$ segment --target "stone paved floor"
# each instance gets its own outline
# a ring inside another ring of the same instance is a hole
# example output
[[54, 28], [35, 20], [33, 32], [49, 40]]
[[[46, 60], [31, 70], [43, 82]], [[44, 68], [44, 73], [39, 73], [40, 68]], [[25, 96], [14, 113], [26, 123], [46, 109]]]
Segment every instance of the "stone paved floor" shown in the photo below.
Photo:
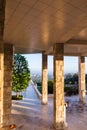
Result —
[[[42, 105], [40, 100], [38, 99], [36, 94], [33, 88], [31, 87], [33, 86], [29, 86], [26, 91], [25, 93], [24, 91], [24, 100], [20, 101], [13, 101], [12, 110], [12, 120], [11, 122], [16, 124], [17, 126], [17, 130], [54, 130], [53, 127], [53, 100], [51, 97], [49, 100], [48, 105]], [[84, 111], [79, 111], [75, 109], [75, 107], [74, 106], [74, 110], [70, 111], [67, 110], [67, 118], [68, 126], [68, 130], [87, 130], [87, 112], [86, 108]], [[78, 97], [74, 97], [70, 99], [73, 101], [77, 101], [78, 99]]]

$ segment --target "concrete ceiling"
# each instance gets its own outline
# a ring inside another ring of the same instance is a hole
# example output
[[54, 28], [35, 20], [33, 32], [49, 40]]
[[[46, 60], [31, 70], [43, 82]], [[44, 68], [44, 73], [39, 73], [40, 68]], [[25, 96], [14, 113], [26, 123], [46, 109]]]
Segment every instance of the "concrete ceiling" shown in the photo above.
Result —
[[74, 55], [78, 56], [80, 55], [87, 56], [87, 0], [8, 0], [6, 1], [5, 16], [4, 37], [4, 42], [14, 44], [15, 48], [15, 52], [20, 53], [38, 53], [44, 51], [49, 54], [53, 54], [53, 44], [58, 43], [64, 43], [64, 54], [67, 55]]

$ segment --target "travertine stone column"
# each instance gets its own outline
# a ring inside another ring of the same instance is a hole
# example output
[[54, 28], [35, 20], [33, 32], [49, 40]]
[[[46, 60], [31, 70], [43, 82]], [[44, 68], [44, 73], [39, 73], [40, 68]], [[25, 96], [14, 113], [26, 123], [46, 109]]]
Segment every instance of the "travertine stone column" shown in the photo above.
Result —
[[65, 128], [65, 122], [66, 124], [65, 119], [66, 121], [65, 117], [65, 115], [64, 111], [65, 113], [64, 102], [64, 63], [63, 59], [64, 51], [64, 44], [60, 43], [57, 44], [57, 42], [54, 46], [53, 51], [54, 49], [54, 126], [55, 128], [60, 130]]
[[4, 82], [3, 78], [4, 76], [3, 77], [4, 73], [4, 67], [3, 69], [4, 59], [3, 61], [4, 57], [4, 49], [3, 38], [4, 26], [5, 12], [5, 4], [6, 0], [0, 0], [0, 124], [1, 126], [2, 115], [1, 117], [2, 109], [2, 90]]
[[2, 94], [4, 81], [3, 79], [4, 77], [4, 69], [3, 67], [4, 63], [4, 59], [3, 61], [4, 57], [4, 47], [3, 42], [4, 41], [0, 40], [0, 128], [1, 126], [1, 119], [2, 105]]
[[1, 122], [0, 120], [1, 126], [5, 126], [9, 124], [10, 123], [11, 109], [11, 100], [12, 84], [12, 72], [13, 56], [13, 45], [9, 44], [5, 44], [4, 46], [3, 44], [3, 52], [1, 53], [0, 54], [1, 70], [1, 78], [0, 82], [1, 86], [1, 104], [0, 102], [1, 106]]
[[48, 83], [47, 72], [47, 56], [43, 51], [42, 56], [42, 104], [47, 104], [48, 100], [48, 87], [47, 89], [48, 86], [47, 81]]
[[83, 103], [85, 103], [85, 96], [86, 98], [85, 91], [86, 91], [85, 84], [85, 57], [82, 57], [82, 56], [78, 58], [78, 63], [79, 61], [78, 65], [79, 63], [79, 100]]

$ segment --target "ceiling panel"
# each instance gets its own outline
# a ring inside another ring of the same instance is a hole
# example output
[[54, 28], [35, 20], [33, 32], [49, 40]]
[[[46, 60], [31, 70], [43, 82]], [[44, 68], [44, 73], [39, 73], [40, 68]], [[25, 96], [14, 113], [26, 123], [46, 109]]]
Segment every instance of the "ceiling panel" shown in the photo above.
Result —
[[[41, 50], [47, 51], [51, 50], [52, 52], [52, 49], [51, 49], [54, 43], [65, 43], [71, 39], [87, 40], [87, 0], [40, 0], [8, 0], [6, 1], [5, 18], [4, 37], [5, 44], [6, 43], [13, 43], [16, 48], [16, 50], [24, 53], [29, 52], [41, 52]], [[75, 55], [77, 50], [78, 54], [80, 53], [77, 48], [74, 47], [70, 48], [70, 52], [72, 52], [74, 48], [74, 54], [75, 52]], [[87, 50], [83, 47], [82, 49], [82, 53]], [[67, 50], [65, 47], [65, 52], [68, 53], [69, 46]], [[24, 46], [24, 50], [23, 52], [23, 48]], [[18, 50], [17, 48], [18, 46]]]
[[33, 7], [37, 2], [37, 0], [21, 0], [21, 4], [25, 5], [29, 7], [32, 7], [33, 9]]

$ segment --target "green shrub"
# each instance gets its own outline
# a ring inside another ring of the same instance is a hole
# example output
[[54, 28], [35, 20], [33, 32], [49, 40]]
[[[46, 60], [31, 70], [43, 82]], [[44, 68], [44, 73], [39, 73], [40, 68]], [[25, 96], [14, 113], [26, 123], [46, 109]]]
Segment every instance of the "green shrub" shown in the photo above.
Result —
[[42, 87], [41, 86], [37, 86], [37, 88], [42, 95]]
[[37, 82], [37, 86], [42, 86], [42, 83], [41, 82]]
[[65, 93], [66, 96], [77, 95], [78, 93], [78, 87], [70, 87], [66, 86], [64, 87], [64, 91], [66, 94]]
[[[48, 83], [48, 94], [53, 94], [53, 80], [49, 80]], [[41, 94], [42, 92], [42, 86], [41, 88], [42, 83], [41, 82], [39, 83], [38, 81], [37, 85], [37, 89], [38, 89]]]
[[16, 95], [12, 95], [12, 100], [22, 100], [23, 99], [23, 95], [18, 95], [18, 98]]
[[72, 89], [72, 87], [65, 86], [64, 88], [64, 92], [71, 91]]
[[49, 80], [48, 83], [48, 94], [53, 94], [53, 80]]
[[[65, 93], [66, 96], [77, 95], [78, 93], [78, 87], [74, 87], [66, 86], [64, 87], [64, 91], [66, 94]], [[48, 94], [53, 94], [53, 80], [49, 80], [48, 83]], [[42, 93], [42, 88], [43, 87], [39, 86], [37, 87], [40, 93]]]

